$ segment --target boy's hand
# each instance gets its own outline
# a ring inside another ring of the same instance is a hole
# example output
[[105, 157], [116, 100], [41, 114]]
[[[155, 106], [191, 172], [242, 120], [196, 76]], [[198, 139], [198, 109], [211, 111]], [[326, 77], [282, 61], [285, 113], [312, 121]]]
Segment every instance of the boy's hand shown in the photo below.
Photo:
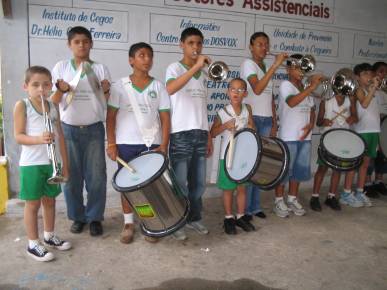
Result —
[[167, 150], [168, 146], [164, 145], [161, 145], [159, 146], [152, 151], [158, 152], [162, 152], [161, 153], [167, 154]]
[[104, 93], [105, 94], [109, 93], [111, 85], [109, 81], [105, 79], [101, 81], [101, 86]]
[[380, 86], [380, 80], [378, 76], [374, 76], [376, 77], [372, 78], [369, 88], [375, 90]]
[[200, 69], [207, 65], [209, 65], [211, 63], [211, 59], [208, 56], [200, 54], [198, 57], [195, 65], [199, 67]]
[[230, 131], [236, 130], [235, 129], [235, 118], [232, 119], [224, 123], [224, 128]]
[[300, 138], [299, 140], [302, 141], [307, 137], [313, 128], [313, 125], [309, 123], [310, 124], [308, 124], [302, 128], [303, 133], [304, 132]]
[[65, 181], [67, 181], [69, 178], [69, 171], [67, 166], [63, 166], [62, 169], [62, 176], [63, 176]]
[[314, 74], [316, 75], [312, 75], [311, 80], [310, 87], [313, 87], [311, 88], [316, 89], [323, 79], [325, 77], [321, 74]]
[[277, 137], [278, 127], [278, 125], [277, 124], [273, 124], [270, 132], [270, 137]]
[[52, 133], [48, 132], [43, 132], [43, 134], [37, 139], [39, 139], [38, 141], [39, 143], [37, 144], [51, 144], [53, 139], [54, 139], [54, 135]]
[[207, 158], [211, 156], [213, 152], [213, 146], [212, 137], [210, 135], [209, 133], [209, 135], [207, 145], [206, 158], [207, 156]]
[[288, 54], [286, 53], [280, 53], [275, 56], [274, 66], [278, 68], [279, 67], [283, 64], [284, 61], [288, 58]]
[[325, 127], [331, 127], [333, 125], [333, 121], [329, 119], [324, 119], [322, 123], [322, 126]]
[[106, 152], [108, 156], [112, 161], [116, 161], [116, 160], [118, 153], [117, 146], [115, 145], [113, 146], [108, 146], [106, 150]]
[[66, 93], [70, 91], [71, 89], [70, 85], [62, 79], [58, 79], [55, 85], [57, 89], [63, 93]]
[[346, 122], [350, 125], [354, 124], [356, 122], [356, 118], [353, 116], [349, 116], [346, 120]]

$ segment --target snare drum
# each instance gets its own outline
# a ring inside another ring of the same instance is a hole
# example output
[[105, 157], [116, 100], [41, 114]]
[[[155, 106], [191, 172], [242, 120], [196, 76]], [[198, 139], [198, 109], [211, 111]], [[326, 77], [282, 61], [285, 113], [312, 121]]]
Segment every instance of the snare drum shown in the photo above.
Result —
[[361, 165], [366, 148], [366, 144], [359, 134], [347, 129], [339, 128], [326, 131], [321, 137], [318, 149], [318, 156], [327, 166], [335, 170], [342, 171], [350, 171], [357, 168]]
[[[285, 143], [278, 138], [260, 137], [254, 130], [248, 129], [243, 129], [235, 134], [234, 141], [235, 141], [232, 168], [225, 168], [227, 176], [232, 180], [239, 183], [250, 181], [257, 185], [264, 190], [269, 190], [277, 186], [281, 182], [288, 172], [289, 160], [289, 154], [288, 149]], [[224, 159], [227, 160], [230, 145], [228, 145], [226, 149]]]
[[112, 182], [113, 187], [123, 195], [135, 211], [141, 222], [141, 229], [145, 235], [155, 237], [162, 237], [170, 234], [176, 231], [185, 225], [189, 210], [189, 203], [175, 179], [172, 169], [169, 169], [167, 156], [159, 152], [149, 151], [138, 156], [127, 163], [137, 171], [133, 174], [125, 167], [118, 169], [114, 175]]
[[380, 148], [385, 158], [387, 158], [387, 116], [384, 116], [381, 122], [381, 130], [379, 138], [379, 142]]

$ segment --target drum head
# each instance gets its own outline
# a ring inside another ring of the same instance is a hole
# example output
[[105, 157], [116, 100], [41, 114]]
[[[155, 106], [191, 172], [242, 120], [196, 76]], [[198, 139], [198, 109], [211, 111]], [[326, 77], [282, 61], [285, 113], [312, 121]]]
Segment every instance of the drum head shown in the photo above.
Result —
[[386, 158], [387, 156], [387, 117], [384, 117], [381, 124], [381, 131], [379, 141], [381, 149], [381, 150]]
[[[261, 147], [260, 140], [256, 132], [250, 129], [245, 129], [240, 131], [236, 134], [234, 138], [235, 142], [234, 150], [234, 154], [231, 168], [227, 168], [227, 165], [225, 165], [225, 171], [227, 176], [232, 180], [239, 183], [242, 183], [248, 180], [254, 172], [258, 165], [260, 160], [261, 154], [260, 155]], [[226, 162], [229, 152], [229, 143], [225, 152], [224, 159]]]
[[120, 192], [128, 192], [137, 190], [143, 187], [152, 182], [159, 177], [164, 170], [167, 165], [167, 161], [165, 156], [161, 153], [155, 152], [147, 152], [127, 162], [127, 163], [137, 171], [135, 173], [131, 173], [127, 168], [123, 167], [117, 170], [113, 178], [112, 183], [113, 187]]
[[325, 150], [335, 157], [342, 160], [351, 160], [356, 159], [363, 155], [365, 148], [365, 144], [362, 138], [357, 134], [349, 130], [345, 129], [333, 129], [324, 133], [322, 137], [322, 142], [321, 144]]

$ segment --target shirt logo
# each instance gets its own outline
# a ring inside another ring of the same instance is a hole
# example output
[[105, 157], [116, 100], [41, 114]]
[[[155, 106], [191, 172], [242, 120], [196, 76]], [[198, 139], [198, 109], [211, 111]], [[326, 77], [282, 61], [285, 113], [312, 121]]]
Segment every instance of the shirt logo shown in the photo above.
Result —
[[153, 99], [157, 98], [157, 94], [156, 91], [152, 90], [148, 92], [148, 97], [152, 98]]

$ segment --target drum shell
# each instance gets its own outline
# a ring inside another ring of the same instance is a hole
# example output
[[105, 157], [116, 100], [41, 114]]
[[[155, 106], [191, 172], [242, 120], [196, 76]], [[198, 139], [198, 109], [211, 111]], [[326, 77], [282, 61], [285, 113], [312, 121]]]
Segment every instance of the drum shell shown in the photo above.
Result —
[[[272, 138], [259, 136], [253, 129], [243, 129], [235, 134], [235, 138], [237, 139], [238, 135], [249, 130], [255, 137], [258, 149], [256, 156], [251, 156], [251, 158], [255, 158], [255, 164], [248, 174], [242, 179], [234, 179], [229, 173], [227, 167], [225, 169], [227, 177], [233, 181], [239, 183], [243, 183], [247, 181], [250, 181], [264, 190], [271, 190], [279, 184], [287, 174], [289, 165], [289, 153], [286, 144], [281, 140], [277, 138]], [[224, 158], [226, 161], [229, 148], [229, 143], [225, 152]]]
[[[363, 154], [353, 158], [345, 158], [333, 155], [326, 149], [323, 142], [326, 135], [333, 131], [350, 131], [347, 129], [337, 128], [329, 130], [322, 134], [318, 148], [318, 155], [321, 161], [327, 166], [335, 170], [340, 171], [350, 171], [358, 168], [362, 163], [365, 150], [364, 150]], [[364, 149], [366, 149], [366, 144], [362, 138], [358, 133], [351, 131], [351, 132], [359, 137], [362, 141], [364, 145]]]
[[277, 138], [273, 137], [266, 137], [260, 136], [262, 147], [262, 155], [257, 169], [251, 177], [250, 181], [258, 186], [264, 190], [270, 190], [274, 188], [282, 182], [288, 172], [289, 166], [289, 151], [287, 145], [281, 140]]
[[[153, 237], [163, 237], [173, 233], [185, 225], [189, 210], [189, 203], [178, 184], [172, 170], [168, 166], [168, 161], [164, 154], [165, 161], [161, 169], [147, 181], [136, 186], [124, 188], [116, 184], [116, 177], [120, 169], [118, 169], [114, 175], [112, 182], [113, 187], [122, 194], [129, 203], [136, 213], [141, 223], [141, 229], [145, 235]], [[156, 152], [147, 152], [146, 154], [163, 154]]]

